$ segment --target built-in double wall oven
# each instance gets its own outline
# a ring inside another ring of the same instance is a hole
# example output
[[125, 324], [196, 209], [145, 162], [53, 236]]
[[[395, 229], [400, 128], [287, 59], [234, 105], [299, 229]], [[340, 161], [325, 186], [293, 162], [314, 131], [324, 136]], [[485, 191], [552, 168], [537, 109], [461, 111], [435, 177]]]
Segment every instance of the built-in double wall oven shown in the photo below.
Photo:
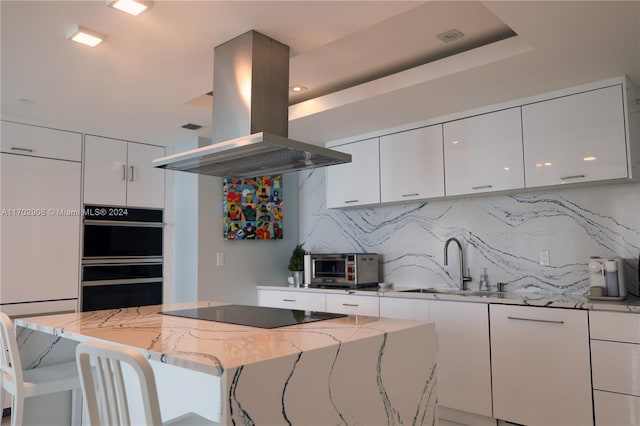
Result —
[[163, 210], [87, 205], [84, 210], [83, 239], [81, 311], [87, 311], [159, 304], [162, 303], [163, 271]]

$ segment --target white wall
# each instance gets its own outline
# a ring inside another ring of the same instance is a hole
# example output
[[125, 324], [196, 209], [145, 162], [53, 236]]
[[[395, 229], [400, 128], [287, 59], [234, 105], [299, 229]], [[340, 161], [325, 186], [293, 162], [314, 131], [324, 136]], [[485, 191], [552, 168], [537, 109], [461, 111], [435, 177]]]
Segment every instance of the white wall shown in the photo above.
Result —
[[[199, 182], [199, 200], [198, 289], [198, 297], [202, 300], [214, 300], [250, 304], [257, 304], [257, 292], [255, 286], [259, 284], [286, 284], [288, 272], [288, 261], [292, 251], [299, 240], [299, 221], [298, 172], [283, 174], [283, 188], [284, 240], [247, 240], [225, 241], [223, 237], [222, 204], [222, 178], [202, 176]], [[216, 266], [216, 253], [224, 253], [225, 265], [220, 267]]]

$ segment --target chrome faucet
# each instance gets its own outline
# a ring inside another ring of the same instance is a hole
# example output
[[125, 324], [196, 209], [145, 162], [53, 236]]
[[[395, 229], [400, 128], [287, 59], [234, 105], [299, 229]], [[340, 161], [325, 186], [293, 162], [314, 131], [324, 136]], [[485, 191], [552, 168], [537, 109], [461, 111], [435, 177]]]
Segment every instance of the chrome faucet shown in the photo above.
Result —
[[459, 240], [453, 237], [447, 240], [445, 244], [444, 251], [444, 266], [448, 265], [448, 246], [452, 241], [456, 243], [458, 247], [459, 251], [460, 275], [460, 290], [465, 290], [465, 282], [472, 281], [472, 278], [464, 275], [464, 259], [462, 246]]

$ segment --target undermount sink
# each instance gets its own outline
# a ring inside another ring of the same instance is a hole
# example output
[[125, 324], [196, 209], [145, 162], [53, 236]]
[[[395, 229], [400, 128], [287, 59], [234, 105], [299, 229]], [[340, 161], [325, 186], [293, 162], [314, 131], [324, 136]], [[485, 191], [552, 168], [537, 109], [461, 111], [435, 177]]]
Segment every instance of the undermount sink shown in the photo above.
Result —
[[442, 288], [416, 288], [418, 289], [400, 290], [398, 291], [404, 292], [415, 293], [438, 294], [448, 294], [468, 296], [493, 297], [499, 297], [504, 294], [501, 292], [489, 290], [473, 290], [469, 289], [465, 290]]

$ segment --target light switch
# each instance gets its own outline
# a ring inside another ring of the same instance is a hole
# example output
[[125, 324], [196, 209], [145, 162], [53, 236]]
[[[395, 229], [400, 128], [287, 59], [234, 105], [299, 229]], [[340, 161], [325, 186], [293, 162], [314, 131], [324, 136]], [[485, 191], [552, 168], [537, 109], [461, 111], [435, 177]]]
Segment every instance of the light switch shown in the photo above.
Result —
[[217, 266], [224, 266], [224, 254], [223, 252], [219, 252], [218, 254], [217, 252], [217, 256], [216, 260]]
[[543, 250], [539, 251], [539, 264], [545, 266], [551, 265], [550, 264], [550, 254], [549, 250]]

